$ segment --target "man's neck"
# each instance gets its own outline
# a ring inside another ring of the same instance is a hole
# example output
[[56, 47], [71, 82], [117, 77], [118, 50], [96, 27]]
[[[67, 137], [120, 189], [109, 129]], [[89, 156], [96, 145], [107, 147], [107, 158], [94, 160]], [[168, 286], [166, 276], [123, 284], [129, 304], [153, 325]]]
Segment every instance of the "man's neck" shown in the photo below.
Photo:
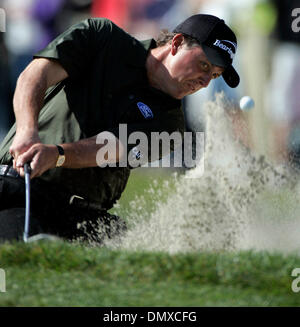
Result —
[[155, 48], [150, 51], [146, 61], [146, 67], [149, 84], [154, 88], [158, 89], [166, 93], [168, 93], [166, 86], [168, 83], [168, 72], [166, 68], [164, 63], [169, 53], [169, 49], [168, 45], [166, 45], [161, 47]]

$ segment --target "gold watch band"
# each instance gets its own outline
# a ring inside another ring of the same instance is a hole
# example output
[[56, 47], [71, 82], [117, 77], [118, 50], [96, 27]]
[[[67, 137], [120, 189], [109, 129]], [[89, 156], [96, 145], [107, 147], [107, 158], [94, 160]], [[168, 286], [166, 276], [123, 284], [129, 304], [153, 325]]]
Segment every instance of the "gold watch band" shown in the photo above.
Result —
[[65, 155], [63, 147], [59, 145], [56, 145], [56, 146], [58, 150], [59, 155], [56, 163], [56, 167], [60, 167], [64, 164], [65, 160]]

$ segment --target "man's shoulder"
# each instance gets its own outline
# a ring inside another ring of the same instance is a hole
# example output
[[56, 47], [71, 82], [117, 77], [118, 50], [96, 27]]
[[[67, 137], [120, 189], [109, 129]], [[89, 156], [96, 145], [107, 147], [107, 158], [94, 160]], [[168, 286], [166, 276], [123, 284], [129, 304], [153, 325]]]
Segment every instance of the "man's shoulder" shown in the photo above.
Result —
[[95, 18], [87, 18], [87, 19], [83, 21], [86, 22], [91, 29], [95, 29], [94, 30], [99, 32], [104, 30], [108, 32], [120, 34], [132, 38], [132, 36], [130, 35], [123, 29], [114, 23], [114, 22], [107, 18], [102, 17], [98, 18], [99, 17]]
[[110, 19], [102, 17], [90, 17], [92, 18], [87, 18], [76, 23], [69, 27], [62, 35], [66, 33], [68, 34], [74, 30], [84, 30], [90, 35], [101, 36], [102, 38], [104, 34], [110, 34], [111, 37], [115, 35], [119, 37], [122, 35], [125, 36], [130, 36], [127, 32], [110, 20]]
[[109, 30], [118, 29], [122, 30], [120, 27], [113, 23], [110, 19], [103, 17], [95, 17], [97, 18], [91, 17], [93, 18], [88, 18], [84, 20], [90, 27], [90, 28], [94, 28], [96, 30], [100, 30], [104, 28], [108, 28]]
[[[97, 45], [103, 43], [103, 40], [106, 40], [106, 49], [115, 53], [121, 61], [125, 61], [135, 66], [144, 65], [144, 59], [147, 55], [149, 49], [156, 46], [154, 39], [146, 40], [139, 40], [117, 25], [108, 18], [100, 17], [95, 18], [87, 18], [73, 25], [60, 36], [64, 37], [64, 34], [68, 34], [68, 39], [74, 40], [80, 38], [84, 34], [84, 38]], [[99, 50], [100, 52], [104, 51], [102, 46], [96, 46], [95, 51]], [[84, 30], [84, 33], [71, 33], [76, 30]]]

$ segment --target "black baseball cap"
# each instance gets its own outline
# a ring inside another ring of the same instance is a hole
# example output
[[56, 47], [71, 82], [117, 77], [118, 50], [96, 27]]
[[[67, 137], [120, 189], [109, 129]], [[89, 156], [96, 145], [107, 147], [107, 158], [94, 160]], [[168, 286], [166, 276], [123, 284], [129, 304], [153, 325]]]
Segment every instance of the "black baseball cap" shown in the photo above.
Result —
[[237, 40], [233, 31], [225, 24], [224, 20], [212, 15], [198, 14], [190, 17], [177, 26], [173, 31], [175, 33], [181, 33], [197, 40], [202, 47], [204, 52], [211, 63], [218, 66], [224, 67], [225, 69], [222, 75], [224, 80], [230, 87], [234, 88], [238, 86], [240, 79], [238, 74], [232, 65], [233, 59], [237, 49]]

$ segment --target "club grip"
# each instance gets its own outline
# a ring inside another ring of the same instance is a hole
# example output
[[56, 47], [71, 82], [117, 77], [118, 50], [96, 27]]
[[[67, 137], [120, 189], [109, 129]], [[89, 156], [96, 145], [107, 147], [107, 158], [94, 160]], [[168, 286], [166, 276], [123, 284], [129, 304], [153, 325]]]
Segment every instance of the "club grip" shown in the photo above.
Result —
[[24, 170], [25, 174], [30, 174], [31, 172], [31, 168], [29, 163], [25, 163], [24, 166]]

